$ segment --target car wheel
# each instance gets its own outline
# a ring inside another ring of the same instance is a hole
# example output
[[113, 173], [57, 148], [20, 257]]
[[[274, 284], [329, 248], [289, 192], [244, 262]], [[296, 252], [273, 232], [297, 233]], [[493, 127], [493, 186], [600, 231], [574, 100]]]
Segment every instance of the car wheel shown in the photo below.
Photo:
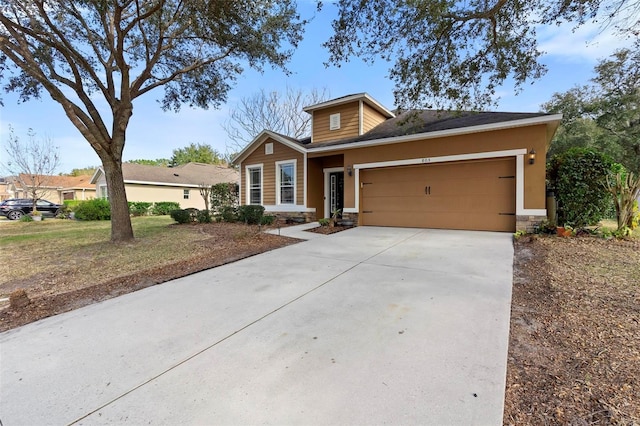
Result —
[[21, 211], [17, 210], [13, 210], [7, 214], [7, 218], [10, 220], [18, 220], [25, 214]]
[[57, 217], [62, 214], [62, 209], [57, 209], [54, 213], [54, 217], [58, 218]]

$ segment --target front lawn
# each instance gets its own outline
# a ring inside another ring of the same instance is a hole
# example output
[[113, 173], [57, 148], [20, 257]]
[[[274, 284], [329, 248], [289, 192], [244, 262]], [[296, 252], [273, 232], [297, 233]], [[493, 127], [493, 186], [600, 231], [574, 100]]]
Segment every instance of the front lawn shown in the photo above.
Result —
[[77, 221], [50, 219], [40, 222], [3, 223], [0, 227], [0, 250], [4, 259], [0, 264], [0, 298], [7, 298], [14, 291], [24, 289], [32, 302], [28, 307], [19, 311], [5, 310], [0, 313], [0, 331], [37, 319], [130, 291], [165, 281], [285, 245], [296, 240], [261, 233], [258, 227], [226, 223], [178, 225], [168, 216], [131, 218], [136, 238], [132, 243], [116, 244], [110, 242], [110, 221]]

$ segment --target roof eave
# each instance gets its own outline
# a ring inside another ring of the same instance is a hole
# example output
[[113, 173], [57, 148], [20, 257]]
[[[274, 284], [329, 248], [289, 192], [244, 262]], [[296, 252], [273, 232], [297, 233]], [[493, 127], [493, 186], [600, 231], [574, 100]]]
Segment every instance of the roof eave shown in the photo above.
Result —
[[256, 149], [257, 146], [269, 138], [273, 139], [299, 152], [304, 153], [306, 152], [306, 148], [300, 145], [290, 141], [282, 137], [276, 133], [268, 130], [263, 130], [259, 135], [254, 138], [252, 142], [247, 145], [237, 156], [232, 159], [231, 164], [237, 165], [241, 162]]
[[547, 136], [550, 140], [562, 119], [562, 114], [555, 114], [543, 116], [517, 120], [506, 121], [495, 123], [450, 129], [438, 131], [421, 133], [377, 139], [318, 147], [309, 146], [307, 149], [310, 153], [349, 149], [354, 149], [379, 145], [383, 145], [444, 137], [448, 137], [467, 134], [507, 129], [512, 128], [533, 126], [543, 124], [547, 124]]

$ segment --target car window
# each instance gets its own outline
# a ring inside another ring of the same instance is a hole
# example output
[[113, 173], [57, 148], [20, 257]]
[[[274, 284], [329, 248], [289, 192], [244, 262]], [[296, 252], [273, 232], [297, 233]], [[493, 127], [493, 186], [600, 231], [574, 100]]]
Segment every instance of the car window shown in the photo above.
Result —
[[36, 205], [41, 206], [48, 206], [52, 205], [52, 203], [45, 200], [38, 200], [36, 204]]

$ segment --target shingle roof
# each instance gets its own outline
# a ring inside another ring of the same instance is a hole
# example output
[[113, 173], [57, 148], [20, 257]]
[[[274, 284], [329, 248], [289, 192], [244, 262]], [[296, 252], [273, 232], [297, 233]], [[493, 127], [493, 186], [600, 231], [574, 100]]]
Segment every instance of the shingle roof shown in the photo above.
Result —
[[153, 166], [130, 163], [122, 163], [122, 169], [125, 182], [131, 181], [151, 183], [152, 182], [169, 184], [192, 185], [206, 184], [211, 185], [219, 183], [232, 182], [239, 182], [239, 172], [235, 169], [224, 166], [199, 163], [189, 163], [171, 168], [158, 166]]
[[457, 111], [415, 110], [402, 113], [385, 121], [361, 136], [333, 141], [310, 144], [310, 138], [298, 140], [299, 143], [309, 148], [339, 145], [410, 135], [455, 129], [500, 123], [552, 115], [544, 113], [481, 112]]
[[42, 187], [60, 189], [95, 189], [95, 185], [90, 184], [91, 176], [86, 175], [76, 176], [56, 176], [36, 175], [36, 177], [26, 174], [20, 174], [18, 178], [15, 182], [16, 186], [22, 187], [22, 185], [31, 186], [35, 181]]

